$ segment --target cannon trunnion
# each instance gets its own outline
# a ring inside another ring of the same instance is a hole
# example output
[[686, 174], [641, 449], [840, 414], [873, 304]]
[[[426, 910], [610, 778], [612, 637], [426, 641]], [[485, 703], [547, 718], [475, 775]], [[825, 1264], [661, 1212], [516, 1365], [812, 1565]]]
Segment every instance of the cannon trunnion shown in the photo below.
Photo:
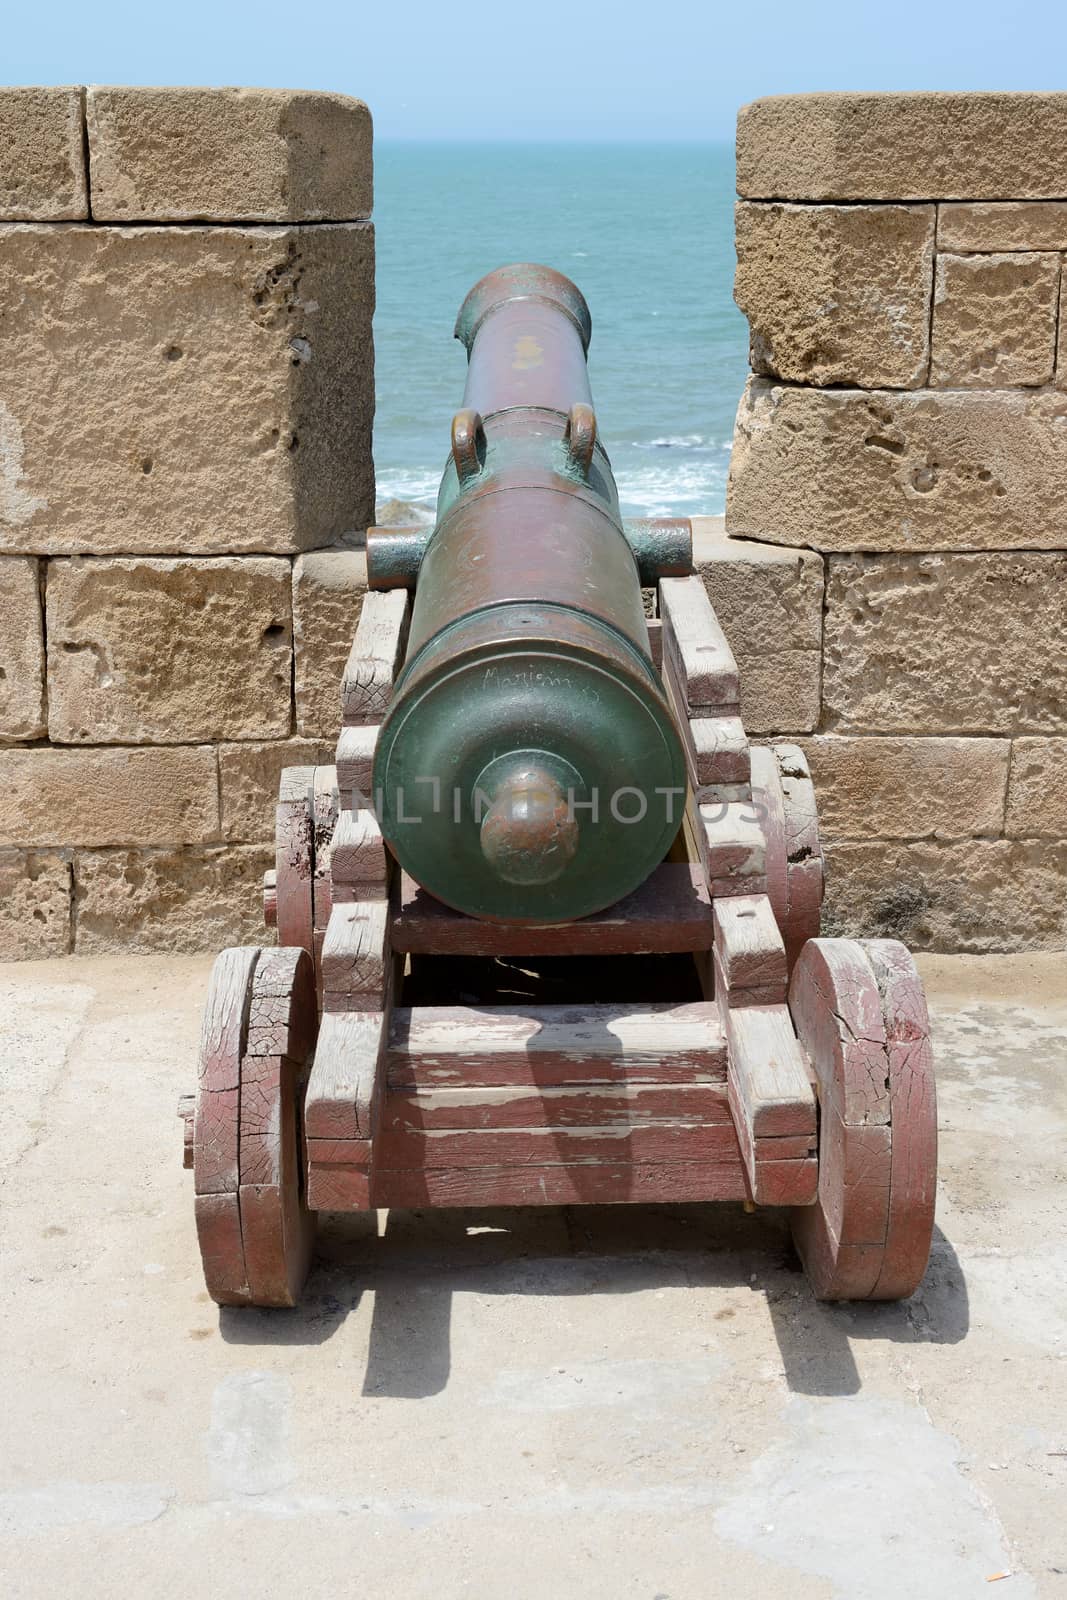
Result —
[[[721, 1201], [788, 1207], [796, 1246], [816, 1295], [828, 1299], [905, 1297], [920, 1283], [930, 1249], [936, 1172], [936, 1114], [928, 1017], [913, 959], [897, 941], [818, 938], [823, 869], [813, 787], [796, 745], [750, 746], [740, 719], [738, 668], [691, 561], [691, 531], [684, 519], [625, 524], [587, 390], [588, 309], [573, 283], [545, 268], [517, 266], [488, 275], [466, 299], [456, 329], [471, 359], [433, 530], [372, 530], [367, 542], [370, 584], [343, 681], [336, 765], [285, 771], [277, 807], [276, 864], [264, 884], [264, 910], [279, 947], [224, 950], [211, 975], [195, 1094], [181, 1104], [205, 1283], [220, 1304], [294, 1305], [311, 1262], [317, 1211], [398, 1207]], [[656, 585], [655, 616], [646, 618], [640, 587]]]

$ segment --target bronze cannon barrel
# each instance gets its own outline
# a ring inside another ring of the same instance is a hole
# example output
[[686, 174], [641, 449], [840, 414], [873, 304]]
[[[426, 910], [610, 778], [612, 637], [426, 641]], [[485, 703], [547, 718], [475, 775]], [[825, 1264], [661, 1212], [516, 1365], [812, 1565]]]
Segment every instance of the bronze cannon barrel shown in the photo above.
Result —
[[[429, 539], [412, 534], [407, 561], [416, 583], [407, 658], [379, 736], [374, 771], [375, 801], [389, 847], [414, 878], [438, 898], [474, 916], [519, 923], [562, 922], [602, 909], [638, 886], [669, 849], [680, 823], [686, 778], [680, 741], [649, 654], [640, 582], [688, 563], [687, 529], [643, 523], [628, 538], [608, 457], [598, 437], [585, 360], [591, 329], [588, 307], [574, 283], [548, 268], [524, 265], [501, 268], [474, 286], [455, 325], [470, 359], [463, 407], [453, 419], [451, 449]], [[372, 581], [393, 581], [405, 562], [401, 539], [381, 559], [367, 546]]]

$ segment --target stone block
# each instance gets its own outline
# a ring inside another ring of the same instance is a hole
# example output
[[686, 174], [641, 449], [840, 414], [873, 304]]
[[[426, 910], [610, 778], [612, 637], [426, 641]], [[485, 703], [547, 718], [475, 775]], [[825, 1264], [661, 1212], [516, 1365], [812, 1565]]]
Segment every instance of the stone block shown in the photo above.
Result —
[[[44, 650], [38, 562], [32, 557], [0, 556], [0, 740], [28, 740], [42, 737], [45, 732], [44, 683]], [[3, 446], [0, 437], [0, 461]]]
[[1022, 737], [1013, 740], [1007, 803], [1005, 834], [1014, 837], [1048, 836], [1067, 840], [1067, 738], [1044, 738]]
[[0, 960], [8, 961], [44, 958], [67, 954], [70, 948], [71, 926], [71, 868], [69, 860], [56, 852], [42, 851], [0, 850]]
[[340, 726], [340, 682], [359, 619], [367, 583], [366, 560], [364, 551], [315, 551], [299, 557], [294, 565], [293, 586], [296, 718], [297, 730], [302, 737], [336, 741]]
[[915, 950], [980, 953], [1002, 950], [1061, 949], [1067, 942], [1067, 842], [1046, 840], [869, 841], [841, 843], [823, 838], [827, 867], [827, 891], [821, 927], [824, 936], [898, 938]]
[[164, 221], [193, 222], [347, 221], [369, 217], [373, 206], [371, 114], [363, 101], [334, 93], [246, 88], [146, 87], [93, 87], [87, 91], [86, 107], [93, 217], [104, 222]]
[[215, 749], [208, 747], [58, 749], [38, 747], [0, 751], [0, 846], [98, 846], [132, 844], [185, 844], [219, 837], [218, 779]]
[[75, 952], [82, 955], [148, 949], [182, 953], [213, 952], [232, 944], [271, 944], [275, 938], [263, 924], [262, 874], [274, 865], [273, 848], [228, 846], [174, 850], [106, 850], [74, 854]]
[[925, 382], [929, 355], [929, 312], [933, 273], [936, 207], [757, 204], [740, 201], [735, 212], [737, 263], [733, 296], [750, 323], [752, 367], [756, 372], [804, 384], [909, 387]]
[[938, 254], [933, 311], [930, 381], [933, 386], [993, 388], [1051, 383], [1054, 367], [1061, 258], [1056, 255], [1020, 252], [983, 255]]
[[958, 92], [788, 94], [763, 98], [742, 107], [737, 117], [737, 193], [751, 199], [874, 201], [1041, 199], [1063, 199], [1067, 149], [1067, 93]]
[[301, 739], [287, 739], [282, 741], [225, 744], [218, 747], [223, 838], [231, 842], [265, 843], [273, 840], [279, 777], [285, 767], [333, 764], [334, 744]]
[[49, 222], [87, 218], [89, 214], [83, 138], [83, 90], [77, 87], [4, 87], [0, 89], [0, 221], [30, 221]]
[[749, 734], [813, 729], [818, 725], [820, 704], [823, 585], [823, 558], [815, 552], [726, 537], [723, 517], [694, 517], [694, 561], [739, 667], [742, 719]]
[[1044, 251], [1067, 250], [1067, 202], [1061, 201], [949, 202], [938, 207], [937, 250], [950, 253], [985, 252]]
[[0, 550], [51, 554], [285, 552], [327, 543], [372, 519], [373, 313], [373, 234], [369, 223], [320, 227], [176, 228], [0, 227], [0, 507]]
[[1011, 745], [1007, 739], [923, 737], [851, 737], [830, 735], [801, 740], [815, 784], [821, 830], [838, 839], [914, 839], [932, 836], [952, 838], [1001, 834]]
[[898, 551], [1056, 548], [1062, 546], [1067, 518], [1067, 396], [1052, 392], [818, 390], [783, 386], [753, 377], [739, 405], [727, 493], [726, 524], [729, 534], [828, 551]]
[[824, 727], [837, 732], [998, 734], [1067, 732], [1067, 553], [1016, 553], [1008, 554], [831, 557], [827, 583], [823, 683]]
[[49, 564], [47, 591], [49, 735], [61, 743], [165, 743], [288, 736], [291, 722], [291, 599], [289, 563], [275, 558], [55, 560]]

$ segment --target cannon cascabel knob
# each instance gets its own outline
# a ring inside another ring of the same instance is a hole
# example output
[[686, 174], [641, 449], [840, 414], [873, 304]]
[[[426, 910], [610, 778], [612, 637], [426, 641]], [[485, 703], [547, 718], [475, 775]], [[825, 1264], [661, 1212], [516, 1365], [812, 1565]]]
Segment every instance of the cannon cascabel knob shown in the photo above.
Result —
[[573, 811], [553, 776], [539, 767], [521, 766], [505, 777], [483, 819], [480, 833], [482, 853], [493, 870], [507, 882], [523, 886], [551, 883], [563, 873], [577, 851], [579, 830]]

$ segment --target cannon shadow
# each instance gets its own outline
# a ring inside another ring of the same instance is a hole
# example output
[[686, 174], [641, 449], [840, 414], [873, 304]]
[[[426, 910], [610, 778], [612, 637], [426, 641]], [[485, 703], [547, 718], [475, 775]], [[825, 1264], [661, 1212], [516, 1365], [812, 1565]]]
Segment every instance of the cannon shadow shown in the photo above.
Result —
[[[522, 1297], [621, 1296], [664, 1289], [747, 1290], [765, 1300], [787, 1387], [798, 1395], [847, 1396], [863, 1389], [856, 1351], [866, 1340], [905, 1345], [958, 1343], [969, 1329], [967, 1284], [952, 1244], [936, 1229], [930, 1267], [919, 1291], [908, 1302], [819, 1304], [811, 1295], [790, 1241], [787, 1213], [768, 1209], [746, 1214], [733, 1206], [695, 1204], [509, 1208], [483, 1211], [455, 1210], [386, 1212], [381, 1234], [374, 1214], [335, 1215], [322, 1219], [318, 1257], [300, 1307], [293, 1311], [247, 1310], [220, 1312], [220, 1330], [226, 1342], [254, 1346], [319, 1344], [335, 1335], [369, 1292], [374, 1297], [362, 1394], [416, 1400], [440, 1394], [451, 1374], [452, 1301], [455, 1295]], [[733, 1311], [726, 1305], [709, 1310], [708, 1332]], [[651, 1325], [650, 1354], [657, 1334]]]

